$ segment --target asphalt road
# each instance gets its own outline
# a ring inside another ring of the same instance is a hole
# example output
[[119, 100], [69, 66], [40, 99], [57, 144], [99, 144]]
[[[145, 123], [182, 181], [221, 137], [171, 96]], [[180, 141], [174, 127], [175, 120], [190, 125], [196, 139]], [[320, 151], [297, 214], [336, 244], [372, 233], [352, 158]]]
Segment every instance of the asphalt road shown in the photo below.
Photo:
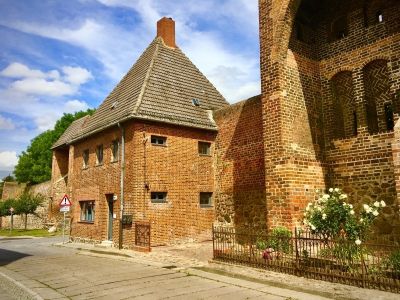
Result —
[[[206, 278], [199, 275], [195, 276], [166, 267], [155, 266], [145, 262], [135, 262], [125, 258], [96, 257], [75, 249], [50, 246], [61, 239], [47, 238], [38, 239], [0, 239], [0, 273], [16, 280], [34, 293], [46, 299], [169, 299], [287, 299], [286, 291], [271, 292], [271, 287], [234, 279], [221, 280], [215, 277]], [[9, 294], [1, 293], [0, 299], [11, 299]], [[321, 299], [313, 297], [309, 298], [299, 297], [305, 299]], [[287, 291], [291, 296], [294, 291]]]

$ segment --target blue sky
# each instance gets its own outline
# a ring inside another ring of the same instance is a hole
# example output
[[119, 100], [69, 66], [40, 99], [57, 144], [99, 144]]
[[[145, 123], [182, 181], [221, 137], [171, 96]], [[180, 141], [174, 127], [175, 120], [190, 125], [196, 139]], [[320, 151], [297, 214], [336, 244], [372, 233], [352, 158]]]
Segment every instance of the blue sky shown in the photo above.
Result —
[[172, 17], [176, 22], [176, 43], [183, 51], [231, 103], [260, 93], [258, 22], [258, 0], [252, 0], [78, 0], [60, 1], [52, 0], [0, 0], [0, 177], [9, 173], [17, 162], [17, 157], [37, 134], [53, 127], [56, 120], [64, 113], [98, 106], [155, 37], [157, 20], [164, 16]]

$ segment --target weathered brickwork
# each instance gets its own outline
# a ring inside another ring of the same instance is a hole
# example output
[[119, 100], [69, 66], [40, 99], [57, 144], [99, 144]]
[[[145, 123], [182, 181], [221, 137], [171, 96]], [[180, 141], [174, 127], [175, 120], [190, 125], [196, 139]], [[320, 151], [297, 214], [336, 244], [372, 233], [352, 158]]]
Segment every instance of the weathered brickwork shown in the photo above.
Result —
[[398, 1], [335, 1], [325, 2], [309, 0], [259, 0], [263, 118], [268, 220], [268, 225], [285, 224], [291, 226], [297, 225], [301, 218], [296, 209], [302, 211], [306, 202], [313, 198], [315, 188], [334, 186], [343, 187], [352, 197], [354, 203], [384, 198], [389, 204], [379, 225], [380, 231], [386, 233], [399, 232], [399, 217], [396, 184], [399, 178], [397, 169], [398, 161], [396, 133], [392, 132], [399, 110], [399, 93], [400, 24], [399, 20], [400, 8]]
[[[133, 215], [133, 221], [149, 221], [152, 229], [151, 241], [153, 246], [167, 243], [180, 242], [187, 240], [205, 240], [211, 238], [211, 228], [214, 218], [214, 207], [200, 207], [199, 200], [199, 192], [214, 192], [214, 182], [213, 161], [211, 155], [199, 155], [197, 142], [202, 141], [213, 143], [216, 134], [212, 132], [163, 124], [131, 122], [125, 123], [125, 159], [126, 163], [124, 181], [124, 215]], [[121, 141], [121, 131], [118, 127], [108, 130], [77, 143], [73, 147], [73, 158], [71, 162], [74, 171], [70, 171], [69, 181], [71, 198], [73, 202], [71, 235], [75, 238], [81, 238], [99, 242], [108, 239], [108, 228], [109, 216], [108, 197], [115, 195], [119, 198], [112, 202], [115, 216], [113, 223], [113, 242], [118, 245], [118, 237], [120, 202], [121, 157], [116, 161], [112, 161], [111, 145], [114, 140]], [[86, 222], [81, 220], [81, 204], [85, 201], [95, 201], [94, 222]], [[134, 244], [134, 231], [131, 225], [123, 225], [123, 237], [124, 247], [132, 248]], [[151, 192], [167, 192], [167, 203], [152, 203], [150, 198]], [[96, 149], [97, 145], [103, 145], [104, 153], [103, 164], [96, 166]], [[151, 140], [152, 135], [166, 137], [166, 146], [152, 145]], [[89, 156], [88, 167], [83, 166], [83, 152], [89, 148]]]
[[221, 224], [244, 226], [254, 226], [265, 228], [266, 224], [265, 179], [264, 155], [262, 125], [261, 97], [257, 96], [233, 105], [228, 108], [217, 111], [214, 115], [215, 120], [218, 125], [219, 130], [215, 145], [214, 162], [216, 169], [215, 175], [216, 213], [216, 221]]

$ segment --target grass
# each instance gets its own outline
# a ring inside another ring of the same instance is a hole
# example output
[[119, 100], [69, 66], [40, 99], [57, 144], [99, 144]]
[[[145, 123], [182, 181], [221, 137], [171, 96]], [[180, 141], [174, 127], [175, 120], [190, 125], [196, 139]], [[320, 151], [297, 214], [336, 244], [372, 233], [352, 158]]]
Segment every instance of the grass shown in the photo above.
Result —
[[18, 237], [22, 236], [41, 237], [50, 237], [59, 235], [62, 233], [59, 231], [54, 233], [50, 233], [45, 229], [33, 229], [29, 230], [19, 229], [13, 229], [10, 233], [10, 229], [0, 229], [0, 237]]

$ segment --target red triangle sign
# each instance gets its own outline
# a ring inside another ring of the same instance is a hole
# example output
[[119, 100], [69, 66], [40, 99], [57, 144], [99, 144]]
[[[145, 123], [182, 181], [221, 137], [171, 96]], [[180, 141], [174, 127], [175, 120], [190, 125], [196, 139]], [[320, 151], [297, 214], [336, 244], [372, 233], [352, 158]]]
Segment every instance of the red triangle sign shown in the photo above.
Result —
[[67, 194], [65, 194], [62, 199], [60, 203], [58, 204], [62, 207], [67, 206], [71, 206], [72, 204]]

